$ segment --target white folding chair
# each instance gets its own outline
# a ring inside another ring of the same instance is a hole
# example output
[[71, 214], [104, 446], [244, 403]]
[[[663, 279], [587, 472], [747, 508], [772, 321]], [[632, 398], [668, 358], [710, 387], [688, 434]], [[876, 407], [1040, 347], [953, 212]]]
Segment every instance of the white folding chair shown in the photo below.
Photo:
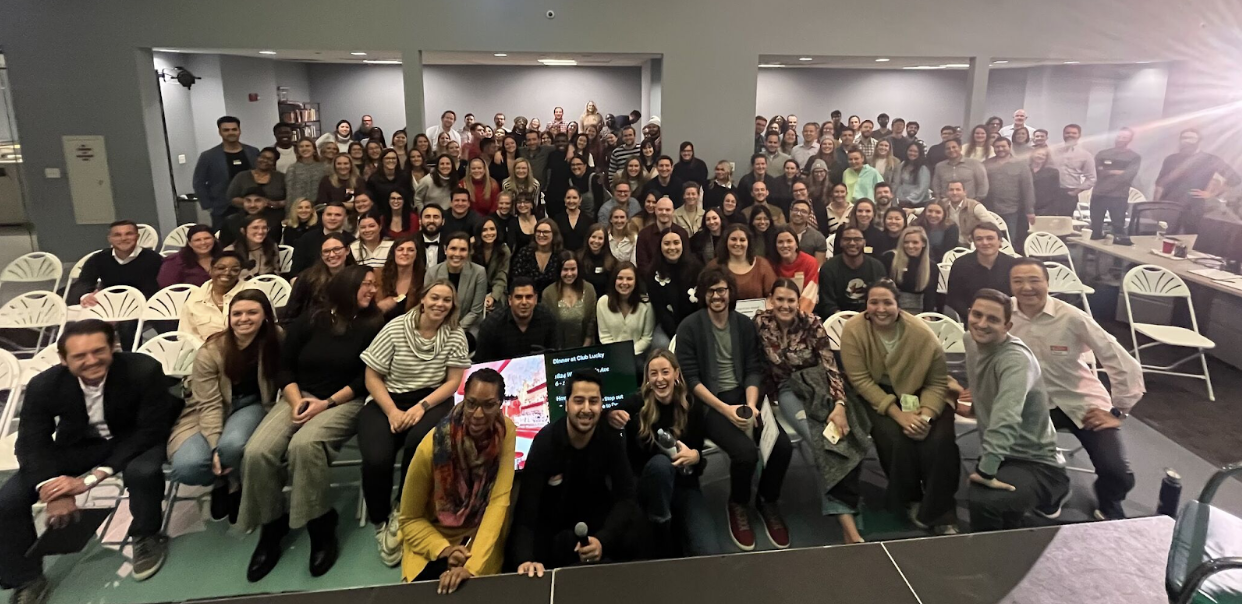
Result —
[[13, 428], [22, 396], [21, 368], [18, 360], [9, 352], [0, 350], [0, 390], [7, 391], [3, 407], [0, 411], [0, 471], [13, 471], [19, 469], [15, 453], [17, 431]]
[[135, 341], [141, 340], [143, 322], [142, 317], [146, 307], [146, 298], [138, 289], [128, 286], [111, 286], [95, 293], [96, 304], [88, 308], [83, 308], [81, 319], [92, 318], [98, 319], [111, 323], [122, 323], [130, 321], [137, 321], [134, 336]]
[[849, 319], [858, 314], [856, 311], [840, 311], [828, 317], [823, 324], [829, 338], [830, 349], [834, 351], [839, 351], [841, 347], [841, 338], [844, 325]]
[[1088, 315], [1092, 314], [1087, 296], [1094, 293], [1094, 289], [1082, 283], [1074, 271], [1064, 265], [1051, 261], [1045, 261], [1043, 264], [1048, 271], [1049, 277], [1049, 293], [1067, 295], [1071, 296], [1076, 295], [1080, 297], [1082, 308]]
[[1080, 221], [1090, 222], [1090, 206], [1092, 193], [1093, 189], [1088, 189], [1079, 193], [1074, 213], [1074, 218]]
[[960, 257], [970, 253], [972, 250], [965, 247], [956, 247], [944, 253], [941, 263], [946, 263], [951, 265], [954, 262]]
[[278, 246], [279, 259], [280, 263], [280, 274], [285, 275], [292, 273], [292, 268], [294, 252], [294, 248], [291, 246], [282, 244]]
[[266, 294], [274, 309], [284, 308], [288, 301], [291, 291], [291, 287], [290, 283], [280, 276], [274, 275], [258, 275], [249, 280], [246, 284], [245, 289], [254, 289], [262, 291]]
[[[144, 325], [152, 321], [170, 321], [179, 320], [181, 309], [197, 287], [186, 284], [175, 284], [162, 289], [147, 300], [141, 318]], [[135, 339], [133, 350], [137, 350], [143, 337], [140, 333]]]
[[79, 279], [80, 275], [87, 260], [100, 251], [96, 250], [85, 255], [77, 261], [71, 269], [65, 281], [65, 285], [63, 290], [62, 295], [67, 297], [70, 288], [73, 282]]
[[1006, 238], [1001, 240], [1000, 249], [999, 251], [1012, 257], [1018, 257], [1019, 255], [1013, 246], [1011, 241]]
[[677, 337], [675, 333], [670, 340], [668, 347], [668, 351], [675, 353], [676, 343], [676, 339]]
[[30, 353], [42, 349], [45, 333], [49, 342], [54, 342], [64, 328], [67, 315], [67, 308], [63, 299], [53, 291], [40, 290], [21, 294], [0, 307], [0, 328], [39, 330], [34, 348], [28, 348], [18, 345], [13, 346], [18, 352]]
[[56, 344], [52, 343], [40, 351], [31, 358], [27, 359], [19, 360], [22, 370], [21, 378], [23, 389], [38, 374], [48, 369], [61, 363], [61, 361]]
[[193, 223], [188, 223], [180, 225], [174, 229], [165, 237], [161, 246], [161, 254], [171, 251], [175, 252], [184, 247], [187, 243], [187, 234], [189, 229], [197, 224]]
[[1024, 255], [1042, 260], [1047, 259], [1057, 259], [1063, 257], [1067, 259], [1067, 264], [1071, 270], [1075, 270], [1070, 251], [1067, 245], [1059, 237], [1047, 232], [1035, 231], [1028, 234], [1023, 246]]
[[1131, 187], [1128, 194], [1128, 204], [1132, 204], [1142, 202], [1148, 200], [1143, 192], [1136, 188]]
[[965, 330], [962, 324], [947, 315], [934, 312], [924, 312], [917, 315], [935, 334], [945, 353], [950, 354], [965, 354], [964, 344]]
[[159, 232], [153, 227], [146, 224], [138, 224], [138, 246], [145, 248], [155, 250], [160, 243]]
[[148, 355], [160, 362], [166, 376], [176, 378], [187, 377], [192, 371], [196, 354], [202, 343], [198, 338], [191, 334], [175, 331], [162, 334], [146, 342], [138, 348], [137, 352]]
[[826, 239], [827, 252], [826, 256], [829, 257], [833, 256], [833, 252], [835, 244], [836, 233], [834, 232], [829, 235]]
[[[1124, 298], [1134, 346], [1134, 355], [1145, 372], [1201, 379], [1205, 381], [1210, 402], [1214, 400], [1214, 393], [1207, 364], [1205, 351], [1215, 347], [1215, 342], [1200, 334], [1191, 293], [1184, 281], [1171, 271], [1162, 267], [1148, 264], [1135, 267], [1127, 272], [1122, 282], [1122, 291]], [[1174, 326], [1134, 322], [1131, 295], [1155, 298], [1184, 298], [1189, 311], [1192, 329]], [[1139, 351], [1159, 345], [1195, 349], [1194, 353], [1168, 366], [1143, 365]], [[1196, 359], [1201, 362], [1203, 374], [1196, 374], [1173, 371], [1175, 367]], [[1141, 334], [1154, 341], [1140, 346], [1137, 334]]]
[[952, 266], [952, 262], [942, 262], [938, 264], [939, 273], [938, 275], [937, 294], [947, 294], [947, 287]]
[[4, 267], [0, 274], [0, 285], [7, 283], [41, 283], [50, 281], [51, 285], [47, 289], [55, 291], [60, 282], [63, 271], [63, 263], [53, 254], [45, 252], [31, 252], [20, 256]]
[[987, 211], [989, 218], [1001, 231], [1003, 239], [1008, 240], [1010, 237], [1007, 224], [999, 214], [991, 211]]

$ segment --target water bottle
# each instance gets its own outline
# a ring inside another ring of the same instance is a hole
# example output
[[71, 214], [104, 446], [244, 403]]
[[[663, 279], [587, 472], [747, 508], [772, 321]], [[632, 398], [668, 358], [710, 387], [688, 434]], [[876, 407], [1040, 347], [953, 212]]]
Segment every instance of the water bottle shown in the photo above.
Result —
[[1157, 510], [1157, 514], [1165, 515], [1176, 519], [1182, 488], [1180, 475], [1172, 469], [1166, 468], [1164, 477], [1162, 481], [1159, 493]]
[[[656, 433], [656, 443], [670, 459], [675, 457], [677, 450], [677, 446], [676, 439], [670, 433], [663, 429], [658, 429]], [[694, 470], [689, 466], [683, 466], [679, 468], [682, 474], [689, 474]]]
[[1158, 244], [1163, 241], [1166, 235], [1169, 226], [1167, 221], [1157, 221], [1157, 230], [1156, 235]]
[[754, 411], [747, 405], [741, 405], [737, 411], [737, 415], [741, 418], [747, 421], [747, 428], [745, 431], [748, 435], [752, 435], [755, 421], [754, 416]]

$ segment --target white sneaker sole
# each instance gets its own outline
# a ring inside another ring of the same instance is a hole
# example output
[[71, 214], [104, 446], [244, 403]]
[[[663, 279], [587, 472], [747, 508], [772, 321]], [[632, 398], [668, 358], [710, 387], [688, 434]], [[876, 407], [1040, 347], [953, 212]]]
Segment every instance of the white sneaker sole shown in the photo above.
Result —
[[[755, 543], [748, 546], [741, 543], [734, 535], [730, 525], [728, 532], [731, 540], [741, 551], [753, 551], [755, 548]], [[727, 502], [726, 505], [726, 522], [729, 523], [729, 510]]]

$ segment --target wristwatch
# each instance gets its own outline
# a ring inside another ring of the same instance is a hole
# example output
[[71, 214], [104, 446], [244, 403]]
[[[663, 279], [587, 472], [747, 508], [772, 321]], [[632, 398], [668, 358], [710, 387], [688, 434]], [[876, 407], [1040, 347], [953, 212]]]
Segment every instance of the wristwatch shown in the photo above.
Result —
[[1109, 413], [1115, 417], [1115, 418], [1123, 420], [1127, 418], [1128, 414], [1115, 407], [1110, 409]]
[[422, 400], [424, 401], [420, 401], [419, 406], [424, 412], [424, 413], [428, 411], [429, 410], [431, 405], [430, 404], [427, 400]]
[[328, 409], [331, 409], [337, 406], [338, 404], [331, 395], [326, 400]]

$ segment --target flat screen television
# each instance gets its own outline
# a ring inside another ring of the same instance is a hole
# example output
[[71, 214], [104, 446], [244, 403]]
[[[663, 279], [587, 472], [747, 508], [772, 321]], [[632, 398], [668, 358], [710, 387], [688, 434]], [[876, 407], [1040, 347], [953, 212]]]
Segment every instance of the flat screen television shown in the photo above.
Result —
[[564, 416], [564, 384], [571, 373], [578, 368], [593, 368], [599, 370], [603, 379], [605, 408], [616, 406], [626, 396], [636, 391], [638, 386], [632, 342], [619, 343], [566, 350], [476, 364], [467, 369], [455, 394], [455, 404], [460, 404], [464, 397], [465, 380], [474, 372], [483, 368], [493, 368], [504, 377], [506, 390], [501, 410], [516, 426], [515, 468], [523, 469], [533, 438], [544, 426]]
[[1235, 273], [1239, 273], [1239, 264], [1242, 259], [1242, 220], [1228, 212], [1218, 211], [1206, 215], [1201, 218], [1198, 229], [1198, 233], [1193, 244], [1194, 251], [1219, 257], [1224, 263], [1225, 269]]

